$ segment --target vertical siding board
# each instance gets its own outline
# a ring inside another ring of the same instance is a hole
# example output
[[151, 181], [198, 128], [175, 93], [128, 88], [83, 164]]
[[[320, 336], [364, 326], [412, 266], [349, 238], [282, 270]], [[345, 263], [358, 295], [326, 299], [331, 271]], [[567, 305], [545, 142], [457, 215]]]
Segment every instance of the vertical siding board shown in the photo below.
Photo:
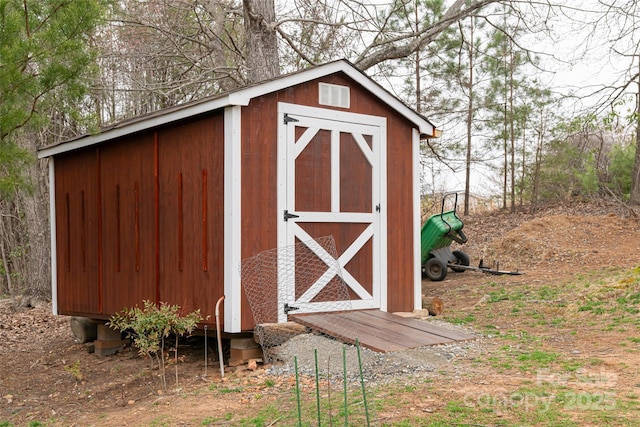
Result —
[[154, 260], [154, 296], [153, 300], [158, 304], [159, 303], [160, 287], [160, 252], [161, 248], [160, 235], [160, 187], [159, 164], [159, 140], [158, 133], [156, 130], [153, 134], [153, 174], [154, 188], [153, 192], [154, 202], [153, 208], [154, 222]]
[[182, 173], [178, 173], [177, 180], [177, 230], [178, 238], [177, 236], [178, 253], [177, 255], [178, 269], [180, 272], [184, 271], [184, 226], [183, 203], [183, 177]]
[[72, 247], [71, 240], [71, 217], [72, 215], [70, 205], [70, 199], [69, 192], [65, 192], [65, 202], [66, 226], [66, 231], [65, 235], [66, 239], [66, 266], [65, 270], [67, 273], [71, 272], [71, 259], [72, 255], [71, 248]]
[[104, 293], [103, 288], [104, 283], [103, 268], [103, 226], [102, 201], [102, 197], [101, 162], [100, 158], [101, 154], [100, 146], [95, 151], [95, 181], [96, 190], [95, 199], [97, 211], [97, 229], [98, 237], [97, 241], [98, 263], [98, 309], [97, 313], [104, 313], [104, 301], [103, 297]]
[[204, 317], [210, 316], [209, 323], [214, 321], [216, 300], [224, 294], [223, 265], [223, 240], [224, 231], [223, 216], [224, 181], [223, 160], [223, 115], [217, 113], [206, 118], [159, 130], [158, 136], [159, 206], [159, 240], [161, 248], [159, 256], [159, 297], [161, 301], [180, 305], [186, 312], [199, 308]]
[[96, 191], [95, 168], [95, 150], [88, 150], [82, 154], [61, 156], [56, 159], [55, 177], [57, 264], [56, 292], [57, 294], [58, 314], [81, 315], [98, 312], [99, 308], [97, 240], [96, 205], [88, 202], [95, 199]]
[[139, 136], [133, 136], [102, 147], [100, 156], [101, 184], [102, 226], [103, 239], [102, 243], [103, 315], [108, 316], [125, 308], [140, 305], [144, 299], [153, 300], [155, 295], [155, 272], [154, 253], [155, 249], [154, 228], [154, 186], [153, 139], [151, 133]]
[[[277, 145], [273, 142], [277, 141], [277, 94], [265, 96], [251, 101], [250, 106], [242, 109], [242, 170], [241, 223], [242, 235], [241, 258], [245, 259], [265, 250], [277, 247], [277, 220], [283, 216], [277, 213]], [[253, 329], [254, 321], [247, 298], [243, 289], [241, 305], [242, 309], [241, 326], [243, 330]], [[277, 295], [272, 297], [277, 301]]]
[[201, 244], [202, 256], [202, 267], [203, 271], [208, 272], [208, 192], [207, 169], [203, 169], [202, 172], [201, 196], [202, 202], [202, 230], [201, 228], [202, 236]]
[[413, 182], [412, 137], [411, 129], [397, 119], [389, 121], [388, 156], [387, 174], [389, 192], [387, 201], [388, 223], [388, 284], [388, 311], [412, 311], [414, 306], [413, 298], [414, 294], [413, 244], [414, 240], [413, 231]]
[[135, 209], [134, 216], [135, 214], [134, 222], [135, 244], [135, 266], [136, 272], [140, 272], [140, 263], [141, 259], [140, 250], [140, 203], [139, 184], [137, 180], [134, 185], [134, 197]]
[[86, 191], [82, 190], [80, 204], [81, 202], [81, 234], [80, 241], [81, 245], [82, 263], [82, 273], [86, 272], [87, 250], [87, 245], [86, 220], [86, 207], [85, 192]]

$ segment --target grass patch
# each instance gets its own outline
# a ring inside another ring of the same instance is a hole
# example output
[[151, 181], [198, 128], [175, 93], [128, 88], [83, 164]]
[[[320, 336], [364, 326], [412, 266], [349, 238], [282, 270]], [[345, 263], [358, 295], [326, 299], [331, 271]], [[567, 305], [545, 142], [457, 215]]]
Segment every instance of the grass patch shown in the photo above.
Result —
[[280, 421], [281, 421], [283, 417], [279, 410], [275, 406], [271, 405], [260, 410], [258, 414], [245, 419], [239, 420], [240, 426], [248, 426], [261, 427], [270, 425], [274, 425]]
[[489, 303], [496, 303], [502, 301], [520, 301], [524, 299], [525, 295], [523, 291], [517, 290], [508, 291], [504, 288], [502, 288], [497, 291], [493, 291], [489, 292], [489, 297], [487, 301]]
[[476, 321], [476, 317], [472, 314], [467, 314], [467, 315], [452, 317], [446, 317], [445, 320], [453, 324], [462, 325], [472, 323]]
[[517, 355], [517, 360], [522, 361], [529, 361], [536, 362], [542, 364], [547, 365], [552, 362], [555, 362], [560, 356], [556, 353], [548, 352], [537, 350], [528, 353], [524, 353], [518, 356]]

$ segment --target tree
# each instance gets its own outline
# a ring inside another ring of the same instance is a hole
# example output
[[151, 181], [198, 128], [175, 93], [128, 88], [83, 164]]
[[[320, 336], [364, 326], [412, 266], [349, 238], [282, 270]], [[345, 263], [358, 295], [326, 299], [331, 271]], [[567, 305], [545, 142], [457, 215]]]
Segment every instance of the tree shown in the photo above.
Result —
[[[385, 25], [378, 26], [372, 40], [357, 57], [354, 62], [360, 69], [366, 70], [383, 62], [406, 57], [437, 39], [440, 34], [454, 24], [490, 4], [498, 2], [495, 0], [455, 0], [444, 12], [438, 20], [418, 28], [414, 31], [396, 32], [388, 33]], [[384, 24], [392, 15], [393, 9], [379, 21]]]
[[634, 165], [631, 176], [631, 184], [630, 198], [631, 204], [640, 205], [640, 54], [638, 54], [638, 66], [637, 81], [638, 91], [636, 97], [636, 105], [634, 113], [631, 117], [635, 119], [636, 124], [635, 143], [636, 141], [635, 158]]
[[529, 53], [518, 48], [517, 37], [521, 36], [518, 21], [512, 23], [507, 19], [512, 13], [510, 8], [505, 7], [501, 12], [503, 20], [502, 24], [495, 28], [485, 56], [483, 66], [484, 70], [492, 75], [485, 103], [491, 113], [488, 125], [493, 130], [495, 145], [500, 141], [502, 146], [503, 160], [502, 168], [503, 176], [503, 208], [507, 209], [507, 202], [509, 198], [511, 212], [515, 212], [516, 170], [515, 156], [517, 151], [516, 142], [523, 132], [523, 128], [515, 127], [519, 124], [526, 127], [526, 122], [519, 121], [517, 117], [522, 106], [517, 104], [525, 90], [524, 68], [533, 62]]
[[[88, 44], [98, 25], [105, 6], [104, 0], [88, 0], [80, 2], [60, 0], [0, 0], [0, 185], [2, 189], [0, 240], [0, 252], [7, 282], [4, 290], [23, 291], [36, 299], [48, 296], [50, 276], [48, 265], [48, 231], [46, 209], [46, 191], [40, 191], [39, 180], [42, 176], [40, 166], [33, 161], [37, 144], [56, 141], [40, 140], [34, 136], [50, 122], [53, 111], [59, 111], [59, 116], [72, 117], [77, 115], [76, 105], [84, 96], [89, 72], [93, 69], [95, 55]], [[7, 252], [7, 243], [17, 243], [21, 244]], [[27, 235], [21, 237], [15, 234], [23, 232]], [[27, 258], [23, 264], [18, 258]], [[25, 204], [26, 200], [38, 202]]]
[[629, 118], [629, 122], [635, 129], [635, 159], [631, 177], [632, 184], [631, 188], [630, 201], [631, 205], [640, 205], [640, 22], [637, 18], [640, 14], [640, 4], [634, 0], [622, 0], [611, 2], [605, 2], [601, 1], [596, 3], [601, 9], [586, 15], [591, 18], [584, 23], [592, 30], [583, 44], [586, 51], [593, 42], [600, 56], [604, 50], [608, 55], [609, 63], [626, 62], [625, 72], [617, 74], [615, 80], [604, 84], [586, 95], [598, 98], [597, 112], [613, 109], [624, 99], [631, 94], [635, 94], [636, 100], [634, 109]]
[[243, 0], [246, 44], [245, 55], [247, 74], [247, 79], [249, 83], [254, 83], [273, 78], [280, 74], [280, 67], [276, 34], [276, 18], [274, 0]]

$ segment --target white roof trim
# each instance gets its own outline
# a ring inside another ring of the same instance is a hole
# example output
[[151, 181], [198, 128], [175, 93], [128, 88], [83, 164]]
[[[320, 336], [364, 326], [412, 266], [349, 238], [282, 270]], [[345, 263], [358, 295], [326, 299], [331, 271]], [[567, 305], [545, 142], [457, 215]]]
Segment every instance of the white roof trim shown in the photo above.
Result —
[[433, 135], [435, 130], [433, 124], [407, 106], [345, 60], [336, 61], [284, 76], [276, 79], [237, 90], [217, 98], [181, 108], [177, 106], [177, 110], [163, 114], [159, 110], [153, 118], [136, 120], [128, 124], [126, 122], [98, 134], [86, 136], [64, 143], [46, 148], [38, 152], [38, 158], [44, 158], [85, 147], [146, 130], [204, 113], [229, 106], [248, 106], [251, 100], [257, 97], [338, 72], [342, 72], [364, 87], [415, 125], [421, 134]]
[[151, 129], [169, 123], [180, 120], [203, 113], [223, 108], [230, 105], [227, 96], [225, 96], [180, 109], [170, 113], [157, 115], [146, 120], [137, 121], [127, 124], [116, 125], [116, 127], [97, 134], [84, 136], [74, 140], [47, 148], [45, 148], [38, 152], [38, 158], [43, 158], [82, 148], [135, 133]]

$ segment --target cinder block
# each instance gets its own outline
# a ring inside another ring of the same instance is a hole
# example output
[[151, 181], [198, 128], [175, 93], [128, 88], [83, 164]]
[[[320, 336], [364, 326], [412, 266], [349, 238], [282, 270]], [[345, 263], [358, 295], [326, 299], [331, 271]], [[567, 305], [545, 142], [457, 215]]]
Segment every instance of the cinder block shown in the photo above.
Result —
[[262, 349], [259, 347], [255, 348], [247, 349], [237, 349], [231, 348], [230, 355], [230, 359], [235, 360], [239, 360], [246, 361], [250, 359], [259, 359], [263, 357]]
[[121, 339], [121, 332], [116, 330], [112, 329], [105, 324], [97, 324], [97, 339], [104, 341], [115, 341]]
[[237, 349], [242, 350], [259, 348], [258, 343], [251, 337], [246, 338], [232, 338], [230, 341], [230, 345], [231, 349]]
[[119, 352], [124, 348], [128, 341], [119, 339], [117, 340], [106, 340], [108, 341], [98, 340], [94, 341], [94, 351], [97, 356], [102, 357], [115, 354]]

